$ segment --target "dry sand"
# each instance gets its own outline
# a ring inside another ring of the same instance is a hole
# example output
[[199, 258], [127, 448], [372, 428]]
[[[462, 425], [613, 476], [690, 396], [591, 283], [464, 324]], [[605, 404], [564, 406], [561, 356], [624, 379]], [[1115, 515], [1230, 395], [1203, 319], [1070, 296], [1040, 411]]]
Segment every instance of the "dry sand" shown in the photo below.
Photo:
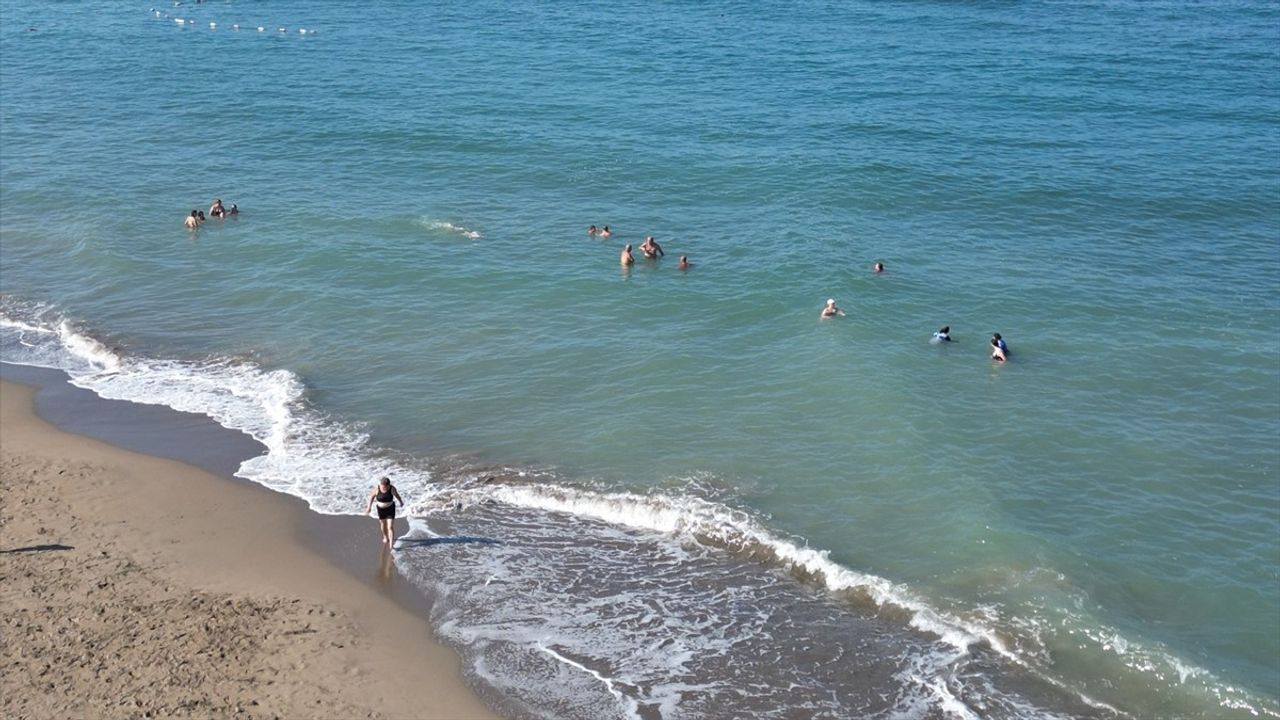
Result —
[[242, 717], [247, 718], [494, 718], [463, 683], [455, 653], [433, 640], [426, 622], [299, 543], [294, 529], [308, 510], [292, 499], [255, 486], [231, 482], [181, 463], [130, 452], [54, 428], [32, 414], [34, 389], [4, 381], [0, 385], [0, 716], [8, 718]]

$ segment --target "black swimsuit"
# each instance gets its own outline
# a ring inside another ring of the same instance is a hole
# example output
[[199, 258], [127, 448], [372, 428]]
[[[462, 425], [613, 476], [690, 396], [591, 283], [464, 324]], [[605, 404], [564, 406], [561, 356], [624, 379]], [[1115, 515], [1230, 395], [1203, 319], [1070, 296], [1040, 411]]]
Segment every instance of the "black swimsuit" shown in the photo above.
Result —
[[379, 519], [394, 519], [395, 515], [395, 510], [394, 495], [392, 490], [378, 492], [375, 497]]

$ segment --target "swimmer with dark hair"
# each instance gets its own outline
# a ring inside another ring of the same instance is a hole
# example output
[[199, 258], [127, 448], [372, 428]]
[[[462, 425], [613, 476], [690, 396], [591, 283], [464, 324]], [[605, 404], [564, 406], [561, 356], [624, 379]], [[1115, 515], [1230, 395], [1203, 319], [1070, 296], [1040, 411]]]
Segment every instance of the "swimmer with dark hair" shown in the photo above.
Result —
[[593, 224], [588, 227], [587, 234], [590, 236], [596, 236], [599, 232], [594, 224]]
[[678, 268], [680, 270], [688, 270], [691, 266], [686, 255], [682, 255], [679, 259]]
[[876, 261], [873, 266], [873, 272], [880, 273], [884, 272], [884, 265], [881, 261]]
[[951, 338], [949, 334], [949, 326], [944, 326], [933, 334], [933, 342], [950, 342]]
[[602, 237], [609, 237], [613, 234], [608, 225], [604, 225], [598, 234]]
[[992, 354], [992, 359], [1001, 363], [1006, 362], [1008, 358], [1009, 350], [1006, 342], [1002, 338], [999, 332], [993, 334], [990, 342], [993, 349]]
[[194, 230], [198, 228], [199, 223], [198, 210], [192, 209], [190, 215], [185, 218], [184, 223], [185, 228], [189, 230]]

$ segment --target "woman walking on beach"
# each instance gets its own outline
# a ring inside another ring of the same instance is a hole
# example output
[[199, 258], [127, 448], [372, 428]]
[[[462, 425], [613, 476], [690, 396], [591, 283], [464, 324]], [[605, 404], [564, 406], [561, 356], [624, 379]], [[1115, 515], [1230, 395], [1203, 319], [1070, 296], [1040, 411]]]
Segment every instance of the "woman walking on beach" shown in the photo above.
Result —
[[370, 513], [376, 501], [383, 542], [386, 546], [391, 547], [394, 541], [394, 529], [395, 505], [397, 500], [402, 508], [403, 501], [398, 492], [387, 477], [383, 477], [370, 494], [366, 510], [366, 514]]

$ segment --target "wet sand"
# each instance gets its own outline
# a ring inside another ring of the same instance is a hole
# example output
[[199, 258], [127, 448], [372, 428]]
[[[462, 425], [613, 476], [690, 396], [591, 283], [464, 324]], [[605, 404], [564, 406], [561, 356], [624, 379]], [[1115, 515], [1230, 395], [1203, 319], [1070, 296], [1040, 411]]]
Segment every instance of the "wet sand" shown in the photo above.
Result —
[[[34, 415], [35, 389], [6, 381], [0, 383], [0, 660], [0, 717], [494, 718], [461, 679], [457, 655], [434, 640], [424, 616], [404, 604], [425, 601], [395, 596], [394, 567], [377, 546], [375, 522], [356, 518], [334, 525], [335, 557], [315, 552], [304, 538], [324, 541], [313, 514], [294, 498], [214, 474], [249, 446], [213, 448], [203, 469], [62, 431]], [[118, 417], [93, 433], [132, 448], [158, 442], [155, 431]], [[81, 432], [90, 432], [56, 416], [69, 406], [55, 397], [42, 414]], [[343, 567], [362, 563], [371, 583], [360, 580]], [[135, 439], [110, 437], [111, 430]]]

